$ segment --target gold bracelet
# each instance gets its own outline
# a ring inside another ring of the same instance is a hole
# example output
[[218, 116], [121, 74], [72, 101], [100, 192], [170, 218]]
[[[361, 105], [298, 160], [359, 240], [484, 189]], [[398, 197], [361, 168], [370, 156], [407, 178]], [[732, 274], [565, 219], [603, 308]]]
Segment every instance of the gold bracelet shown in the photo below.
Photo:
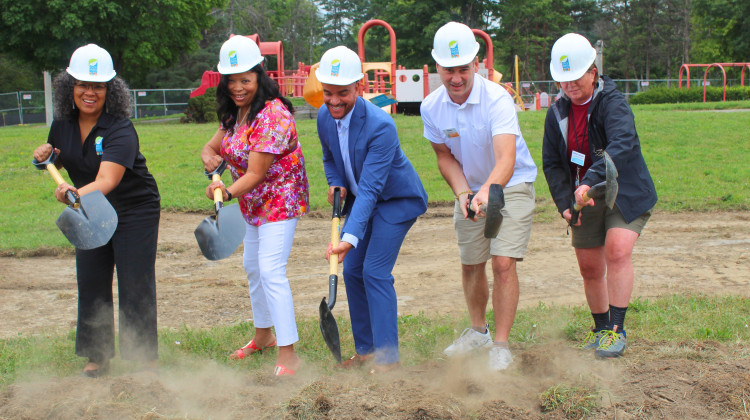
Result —
[[467, 191], [463, 191], [458, 194], [455, 195], [457, 201], [458, 199], [459, 201], [459, 197], [464, 194], [472, 194], [474, 193], [470, 190], [465, 190]]

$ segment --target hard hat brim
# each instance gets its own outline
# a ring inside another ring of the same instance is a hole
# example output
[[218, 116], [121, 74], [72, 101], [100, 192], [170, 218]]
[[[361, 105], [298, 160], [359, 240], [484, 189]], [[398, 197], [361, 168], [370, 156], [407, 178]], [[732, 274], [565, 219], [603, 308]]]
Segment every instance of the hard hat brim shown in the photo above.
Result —
[[347, 78], [337, 77], [333, 77], [329, 75], [325, 75], [321, 73], [319, 68], [315, 70], [315, 75], [319, 82], [326, 84], [341, 86], [347, 86], [362, 80], [364, 74], [360, 72], [358, 76], [354, 77]]
[[107, 82], [111, 80], [116, 76], [116, 72], [112, 69], [112, 73], [108, 75], [92, 76], [87, 73], [78, 73], [73, 70], [69, 67], [65, 69], [67, 73], [77, 80], [87, 82]]
[[264, 58], [262, 55], [260, 58], [254, 62], [249, 63], [242, 66], [237, 66], [233, 67], [229, 66], [222, 66], [221, 63], [217, 64], [217, 69], [220, 74], [225, 75], [235, 74], [247, 72], [257, 65], [263, 62]]
[[456, 58], [446, 59], [440, 58], [438, 54], [434, 48], [431, 53], [433, 58], [438, 65], [445, 68], [456, 67], [466, 65], [472, 62], [476, 57], [479, 51], [480, 47], [479, 43], [475, 42], [473, 50], [470, 54], [462, 56]]

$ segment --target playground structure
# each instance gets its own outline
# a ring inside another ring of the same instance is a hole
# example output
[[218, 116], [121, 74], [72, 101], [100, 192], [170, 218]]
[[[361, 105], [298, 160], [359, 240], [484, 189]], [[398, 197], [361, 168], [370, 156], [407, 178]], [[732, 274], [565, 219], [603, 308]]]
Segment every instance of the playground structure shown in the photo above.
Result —
[[[382, 108], [388, 112], [396, 112], [397, 104], [417, 108], [423, 99], [442, 84], [438, 73], [430, 73], [426, 64], [420, 69], [407, 69], [397, 64], [395, 31], [386, 21], [375, 19], [364, 23], [358, 34], [358, 54], [362, 62], [364, 77], [362, 81], [361, 96], [369, 100], [383, 95], [398, 102]], [[266, 69], [268, 75], [278, 83], [283, 94], [294, 97], [302, 97], [304, 85], [312, 66], [299, 62], [298, 70], [284, 70], [283, 46], [281, 41], [268, 42], [260, 41], [258, 34], [247, 36], [257, 43], [263, 56], [276, 56], [276, 70]], [[484, 41], [486, 48], [486, 57], [479, 63], [478, 74], [504, 87], [513, 97], [519, 109], [525, 110], [526, 108], [519, 93], [518, 68], [518, 60], [516, 56], [515, 64], [516, 84], [515, 88], [509, 83], [501, 83], [502, 74], [493, 68], [493, 47], [491, 37], [482, 30], [472, 29], [475, 35]], [[384, 27], [388, 31], [390, 39], [390, 61], [378, 62], [367, 61], [365, 57], [365, 36], [368, 30], [376, 26]], [[190, 98], [204, 94], [206, 89], [218, 85], [221, 75], [214, 71], [205, 71], [202, 77], [201, 85], [190, 94]]]
[[741, 86], [744, 86], [745, 68], [750, 69], [750, 62], [746, 62], [742, 63], [723, 63], [701, 64], [684, 64], [680, 67], [679, 74], [679, 88], [682, 88], [683, 70], [685, 70], [687, 83], [686, 84], [686, 88], [690, 89], [690, 68], [693, 67], [705, 68], [703, 83], [703, 102], [706, 102], [706, 94], [707, 78], [709, 70], [713, 67], [717, 67], [722, 70], [723, 80], [723, 101], [726, 102], [726, 93], [727, 81], [725, 67], [741, 67]]

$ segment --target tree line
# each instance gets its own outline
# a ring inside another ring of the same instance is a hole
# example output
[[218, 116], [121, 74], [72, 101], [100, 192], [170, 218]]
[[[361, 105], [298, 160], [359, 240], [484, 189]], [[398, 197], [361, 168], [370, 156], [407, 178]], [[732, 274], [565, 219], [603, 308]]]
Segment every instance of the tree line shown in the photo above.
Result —
[[[286, 69], [296, 69], [299, 62], [314, 64], [326, 49], [336, 45], [346, 45], [356, 51], [358, 30], [369, 19], [381, 19], [389, 23], [397, 35], [397, 62], [407, 68], [435, 67], [430, 54], [434, 32], [451, 19], [487, 32], [493, 40], [495, 68], [511, 78], [514, 55], [520, 58], [520, 80], [549, 80], [549, 52], [555, 39], [568, 32], [582, 33], [593, 43], [602, 40], [604, 53], [604, 73], [616, 78], [675, 78], [682, 63], [750, 62], [750, 0], [309, 0], [44, 0], [0, 0], [0, 36], [4, 41], [0, 46], [0, 92], [42, 89], [41, 70], [58, 71], [65, 68], [70, 55], [76, 47], [94, 41], [112, 54], [117, 72], [135, 88], [181, 88], [197, 86], [203, 71], [215, 68], [221, 43], [232, 34], [258, 34], [262, 41], [283, 41]], [[387, 61], [391, 55], [388, 34], [384, 28], [374, 27], [367, 33], [365, 51], [367, 61]]]

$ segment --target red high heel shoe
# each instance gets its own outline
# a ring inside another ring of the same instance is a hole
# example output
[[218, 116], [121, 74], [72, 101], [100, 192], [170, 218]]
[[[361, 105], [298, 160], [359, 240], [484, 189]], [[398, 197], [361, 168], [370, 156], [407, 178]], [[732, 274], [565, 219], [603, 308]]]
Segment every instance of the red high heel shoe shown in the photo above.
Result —
[[[244, 358], [257, 352], [262, 354], [263, 349], [271, 348], [276, 346], [276, 341], [269, 345], [262, 348], [258, 347], [252, 339], [247, 345], [237, 350], [230, 355], [230, 359], [235, 360], [240, 360]], [[251, 353], [247, 354], [243, 351], [247, 349], [253, 350]]]

